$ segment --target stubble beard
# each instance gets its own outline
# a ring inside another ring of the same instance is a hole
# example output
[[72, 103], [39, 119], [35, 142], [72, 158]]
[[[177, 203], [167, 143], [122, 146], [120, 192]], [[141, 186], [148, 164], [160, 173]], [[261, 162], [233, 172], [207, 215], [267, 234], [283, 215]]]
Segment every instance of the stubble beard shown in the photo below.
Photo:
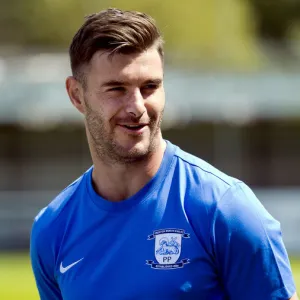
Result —
[[127, 150], [122, 147], [114, 138], [113, 133], [108, 131], [105, 125], [103, 116], [100, 113], [93, 111], [89, 105], [86, 105], [86, 129], [89, 136], [91, 145], [90, 146], [95, 153], [98, 159], [106, 163], [115, 164], [121, 164], [125, 165], [143, 161], [147, 160], [156, 150], [159, 145], [161, 122], [162, 124], [163, 111], [160, 112], [157, 119], [151, 118], [149, 124], [150, 134], [148, 147], [146, 147], [142, 152], [137, 149]]

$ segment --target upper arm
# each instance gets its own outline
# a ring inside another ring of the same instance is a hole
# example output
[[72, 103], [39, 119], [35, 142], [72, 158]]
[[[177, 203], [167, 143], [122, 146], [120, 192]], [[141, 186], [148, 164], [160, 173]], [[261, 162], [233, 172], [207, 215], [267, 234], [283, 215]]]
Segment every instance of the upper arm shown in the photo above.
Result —
[[298, 300], [297, 294], [296, 293], [288, 300]]
[[295, 285], [293, 281], [291, 269], [287, 253], [282, 240], [280, 225], [264, 208], [249, 188], [245, 185], [241, 183], [234, 187], [230, 188], [218, 204], [214, 217], [212, 229], [213, 248], [218, 269], [223, 284], [230, 299], [289, 299], [295, 292]]
[[55, 279], [53, 270], [54, 266], [52, 262], [50, 247], [46, 245], [47, 240], [43, 238], [43, 234], [38, 231], [37, 225], [38, 224], [34, 223], [31, 234], [30, 245], [30, 255], [32, 268], [39, 293], [40, 299], [44, 300], [61, 300], [62, 298], [59, 288]]

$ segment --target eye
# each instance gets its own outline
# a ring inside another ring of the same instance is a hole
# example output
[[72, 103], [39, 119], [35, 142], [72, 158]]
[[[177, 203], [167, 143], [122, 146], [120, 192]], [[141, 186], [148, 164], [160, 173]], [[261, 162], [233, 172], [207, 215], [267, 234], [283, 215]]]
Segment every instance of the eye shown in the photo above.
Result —
[[120, 87], [115, 87], [108, 89], [109, 93], [110, 91], [114, 92], [115, 91], [120, 92], [124, 92], [125, 91], [125, 87], [119, 86]]
[[153, 90], [158, 88], [158, 85], [156, 84], [149, 84], [145, 85], [142, 89]]
[[141, 92], [145, 95], [147, 95], [147, 96], [155, 93], [155, 92], [159, 87], [159, 85], [154, 83], [151, 83], [147, 84], [141, 88]]

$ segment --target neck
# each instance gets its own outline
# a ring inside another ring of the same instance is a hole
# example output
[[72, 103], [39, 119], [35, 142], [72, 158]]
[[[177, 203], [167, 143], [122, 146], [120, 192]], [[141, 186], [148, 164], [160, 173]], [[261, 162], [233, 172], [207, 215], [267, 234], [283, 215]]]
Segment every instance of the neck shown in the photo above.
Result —
[[159, 168], [163, 157], [166, 146], [165, 142], [161, 137], [158, 145], [153, 153], [143, 160], [128, 164], [107, 164], [97, 157], [93, 157], [94, 171], [93, 169], [92, 180], [95, 191], [105, 199], [115, 202], [121, 201], [130, 197], [136, 193], [155, 175]]

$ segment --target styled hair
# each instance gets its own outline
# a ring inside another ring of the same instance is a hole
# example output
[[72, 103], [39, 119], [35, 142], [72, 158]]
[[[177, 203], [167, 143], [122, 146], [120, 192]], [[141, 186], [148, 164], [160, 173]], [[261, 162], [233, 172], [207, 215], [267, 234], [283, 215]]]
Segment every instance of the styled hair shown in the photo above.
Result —
[[116, 53], [125, 54], [129, 54], [140, 53], [154, 46], [156, 47], [163, 61], [164, 56], [163, 45], [163, 39], [155, 23], [154, 19], [147, 14], [135, 11], [126, 11], [114, 8], [110, 8], [85, 17], [85, 21], [74, 36], [69, 49], [71, 68], [74, 77], [85, 85], [85, 78], [83, 68], [88, 65], [94, 54], [100, 50], [109, 52], [110, 57]]

